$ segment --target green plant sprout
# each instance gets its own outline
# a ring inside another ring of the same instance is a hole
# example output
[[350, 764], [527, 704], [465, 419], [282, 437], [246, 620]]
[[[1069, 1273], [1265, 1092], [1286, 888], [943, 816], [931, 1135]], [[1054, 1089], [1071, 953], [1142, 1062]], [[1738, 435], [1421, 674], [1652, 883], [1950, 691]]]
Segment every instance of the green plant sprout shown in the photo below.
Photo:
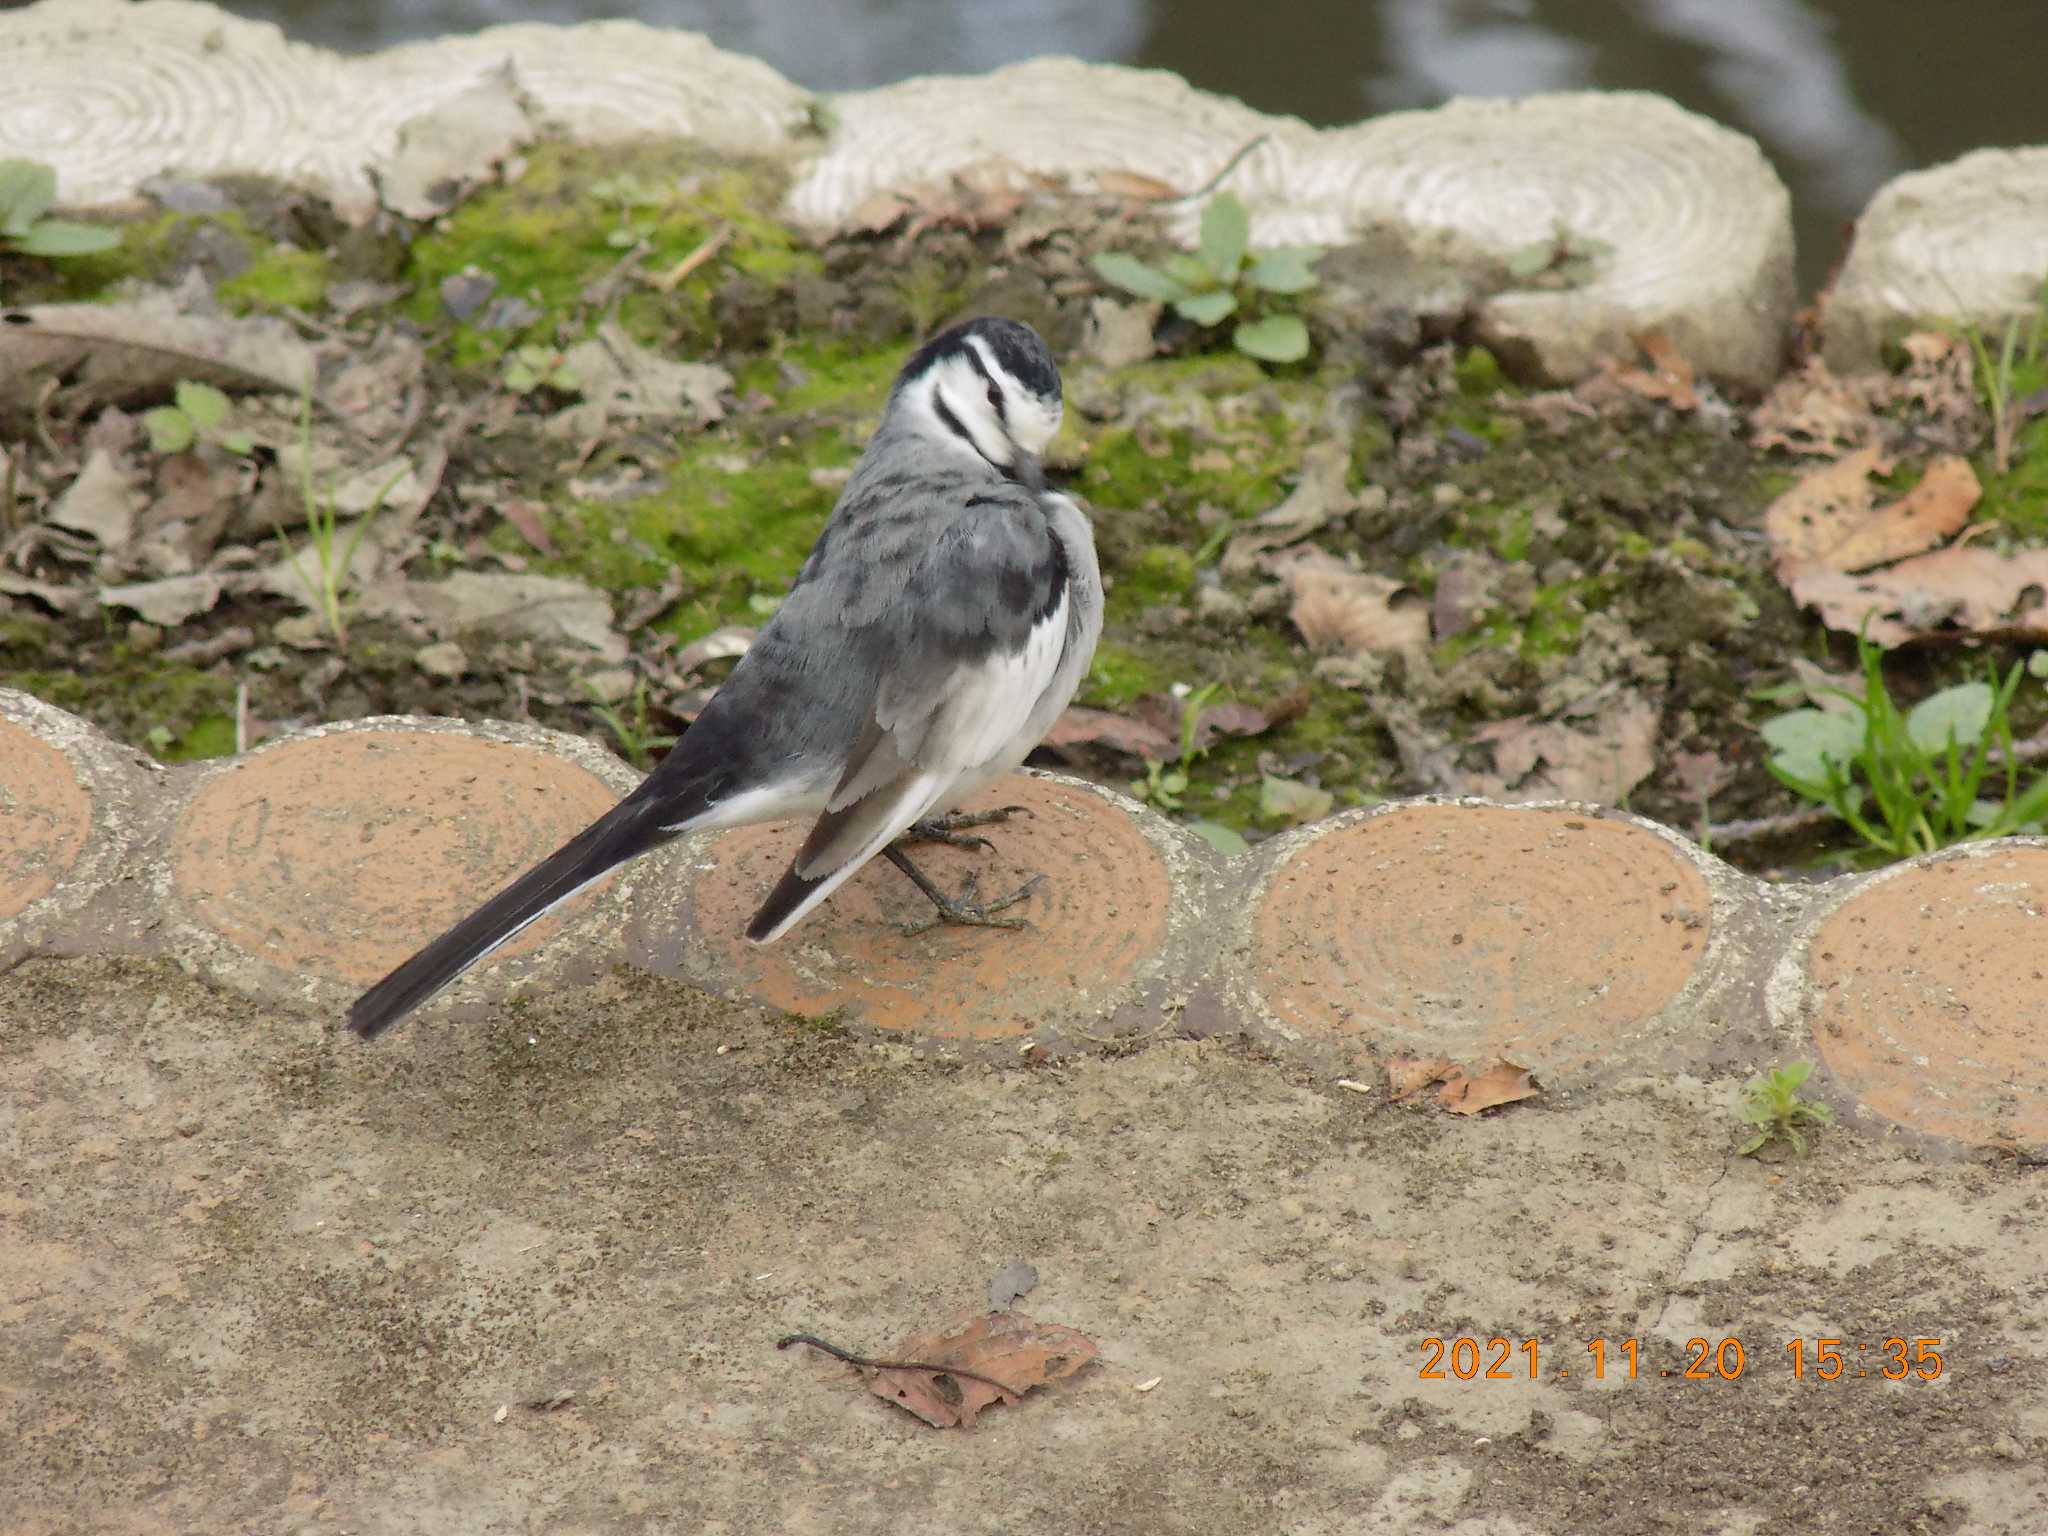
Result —
[[1586, 286], [1596, 275], [1599, 264], [1615, 252], [1612, 244], [1590, 236], [1574, 234], [1561, 223], [1556, 225], [1551, 236], [1510, 251], [1506, 258], [1507, 274], [1522, 288], [1561, 290]]
[[581, 393], [581, 383], [578, 374], [565, 362], [563, 352], [556, 348], [542, 345], [520, 345], [506, 355], [501, 374], [501, 383], [515, 394], [523, 396], [542, 386], [567, 394]]
[[[2022, 792], [2009, 714], [2010, 703], [2030, 663], [2017, 661], [2002, 682], [1989, 664], [1985, 680], [1959, 684], [1932, 695], [1902, 714], [1883, 685], [1880, 646], [1858, 637], [1865, 684], [1861, 697], [1839, 687], [1822, 690], [1848, 704], [1847, 710], [1798, 709], [1764, 722], [1760, 730], [1771, 751], [1769, 771], [1797, 794], [1830, 810], [1862, 839], [1868, 851], [1899, 859], [1966, 841], [2036, 832], [2048, 813], [2048, 775], [2039, 776]], [[2002, 756], [2002, 796], [1994, 800], [1983, 796], [1994, 749]]]
[[141, 419], [153, 450], [162, 454], [177, 454], [192, 448], [196, 442], [209, 442], [233, 454], [248, 455], [254, 448], [253, 438], [246, 432], [224, 427], [232, 405], [227, 395], [215, 387], [183, 379], [174, 388], [174, 404], [157, 407], [145, 413]]
[[314, 555], [315, 569], [310, 574], [300, 562], [305, 551], [294, 551], [281, 526], [273, 525], [275, 536], [295, 577], [300, 581], [326, 633], [341, 647], [347, 644], [348, 607], [342, 596], [356, 551], [370, 526], [381, 511], [386, 497], [406, 472], [401, 468], [378, 492], [336, 554], [340, 515], [331, 495], [322, 496], [316, 488], [313, 469], [312, 398], [310, 388], [302, 394], [299, 428], [301, 459], [301, 492], [308, 533], [308, 550]]
[[643, 772], [652, 769], [654, 752], [672, 748], [679, 738], [674, 735], [652, 734], [649, 730], [648, 688], [645, 679], [636, 679], [630, 698], [633, 713], [630, 719], [615, 705], [608, 701], [590, 681], [584, 680], [584, 687], [592, 701], [595, 712], [617, 741], [622, 755], [631, 766]]
[[1808, 1151], [1804, 1127], [1828, 1126], [1836, 1122], [1833, 1110], [1824, 1103], [1802, 1099], [1798, 1092], [1813, 1071], [1813, 1063], [1800, 1060], [1751, 1079], [1741, 1091], [1737, 1107], [1738, 1117], [1744, 1124], [1755, 1128], [1755, 1133], [1738, 1148], [1738, 1155], [1753, 1156], [1774, 1141], [1783, 1140], [1801, 1157]]
[[0, 246], [19, 254], [40, 257], [65, 257], [92, 254], [110, 249], [121, 243], [118, 231], [107, 227], [44, 217], [56, 201], [57, 177], [49, 165], [23, 159], [0, 160]]
[[1172, 252], [1158, 268], [1125, 253], [1103, 252], [1092, 257], [1093, 270], [1105, 281], [1138, 297], [1168, 303], [1179, 316], [1207, 330], [1233, 315], [1261, 311], [1255, 317], [1240, 319], [1231, 336], [1234, 347], [1245, 355], [1268, 363], [1293, 363], [1307, 357], [1310, 343], [1306, 325], [1297, 314], [1267, 311], [1268, 296], [1297, 296], [1318, 283], [1312, 267], [1322, 253], [1318, 247], [1277, 247], [1254, 254], [1249, 247], [1249, 216], [1242, 201], [1230, 192], [1216, 194], [1203, 208], [1197, 252]]
[[653, 236], [654, 226], [650, 223], [636, 223], [632, 217], [635, 210], [664, 207], [672, 199], [660, 189], [652, 187], [630, 172], [622, 172], [617, 175], [599, 179], [591, 184], [591, 193], [599, 199], [617, 204], [621, 226], [607, 234], [606, 243], [614, 249], [628, 249]]
[[2044, 318], [2048, 318], [2048, 276], [2044, 278], [2029, 312], [2012, 315], [2004, 325], [1998, 357], [1993, 358], [1981, 328], [1974, 324], [1964, 325], [1964, 334], [1972, 352], [1977, 383], [1993, 423], [1993, 469], [2002, 476], [2011, 469], [2016, 435], [2025, 418], [2014, 411], [2015, 399], [2032, 391], [2016, 386], [2016, 371], [2023, 371], [2025, 383], [2037, 385], [2042, 381], [2035, 377], [2042, 358]]
[[1145, 779], [1131, 782], [1130, 789], [1134, 797], [1167, 811], [1180, 811], [1190, 782], [1189, 770], [1208, 750], [1194, 747], [1202, 712], [1222, 685], [1212, 682], [1190, 692], [1182, 702], [1180, 750], [1174, 768], [1147, 757]]

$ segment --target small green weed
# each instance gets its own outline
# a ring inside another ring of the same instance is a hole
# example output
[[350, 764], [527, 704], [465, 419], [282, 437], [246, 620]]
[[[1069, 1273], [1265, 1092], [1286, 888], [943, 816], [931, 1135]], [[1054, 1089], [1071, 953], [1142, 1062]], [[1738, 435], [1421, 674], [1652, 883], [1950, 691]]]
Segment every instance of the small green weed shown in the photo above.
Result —
[[106, 251], [120, 244], [120, 234], [112, 228], [44, 217], [56, 201], [57, 181], [54, 170], [43, 163], [22, 159], [0, 160], [0, 246], [22, 255], [42, 257], [69, 257]]
[[647, 685], [643, 678], [635, 682], [630, 699], [632, 713], [630, 718], [617, 706], [605, 700], [596, 688], [586, 680], [584, 685], [599, 719], [604, 723], [618, 743], [621, 754], [630, 765], [644, 773], [653, 767], [653, 753], [674, 747], [678, 736], [651, 733]]
[[567, 365], [563, 352], [554, 347], [541, 345], [521, 345], [506, 353], [500, 375], [502, 385], [515, 394], [524, 396], [544, 386], [564, 394], [580, 394], [581, 382], [574, 369]]
[[198, 442], [209, 442], [235, 455], [248, 455], [255, 445], [249, 433], [226, 427], [232, 404], [226, 394], [213, 386], [182, 379], [174, 388], [174, 404], [157, 407], [145, 413], [141, 419], [153, 450], [162, 454], [178, 454], [191, 448]]
[[1145, 778], [1132, 780], [1131, 795], [1166, 812], [1181, 809], [1181, 797], [1188, 792], [1188, 770], [1208, 754], [1208, 749], [1195, 750], [1195, 734], [1202, 727], [1202, 712], [1222, 687], [1222, 683], [1205, 683], [1180, 702], [1180, 756], [1173, 760], [1180, 766], [1171, 768], [1148, 757], [1145, 761]]
[[606, 235], [606, 244], [615, 249], [629, 249], [655, 234], [655, 223], [635, 220], [636, 211], [663, 208], [675, 199], [674, 191], [653, 186], [629, 170], [591, 182], [590, 193], [601, 201], [616, 204], [620, 226]]
[[1524, 288], [1559, 290], [1583, 287], [1594, 279], [1601, 262], [1615, 253], [1612, 244], [1593, 237], [1575, 234], [1559, 223], [1549, 238], [1530, 243], [1509, 253], [1506, 259], [1508, 275]]
[[[274, 533], [292, 571], [306, 591], [312, 607], [325, 630], [338, 646], [346, 646], [349, 605], [342, 596], [357, 548], [383, 506], [385, 498], [403, 475], [403, 469], [382, 487], [345, 540], [339, 540], [339, 513], [331, 495], [322, 495], [316, 487], [313, 468], [312, 399], [310, 389], [302, 395], [299, 427], [301, 458], [301, 492], [309, 538], [307, 550], [294, 551], [282, 528], [274, 526]], [[310, 574], [300, 561], [306, 552], [312, 553], [316, 566]]]
[[2048, 321], [2048, 278], [2044, 278], [2031, 311], [2009, 317], [2003, 329], [1999, 352], [1994, 360], [1981, 328], [1971, 323], [1963, 328], [1974, 359], [1976, 381], [1993, 424], [1993, 469], [1999, 476], [2010, 472], [2016, 435], [2026, 416], [2015, 410], [2016, 398], [2029, 392], [2016, 386], [2016, 374], [2032, 384], [2042, 358], [2044, 321]]
[[1773, 1141], [1781, 1140], [1790, 1145], [1795, 1153], [1802, 1156], [1808, 1151], [1805, 1128], [1832, 1125], [1835, 1120], [1834, 1111], [1825, 1104], [1800, 1098], [1799, 1091], [1813, 1070], [1812, 1062], [1794, 1062], [1750, 1080], [1742, 1089], [1737, 1107], [1738, 1118], [1746, 1125], [1755, 1128], [1755, 1132], [1738, 1150], [1738, 1155], [1753, 1156]]
[[1239, 352], [1264, 362], [1289, 364], [1307, 357], [1310, 344], [1306, 326], [1298, 315], [1270, 310], [1270, 296], [1298, 296], [1318, 283], [1312, 266], [1322, 253], [1318, 247], [1277, 247], [1257, 254], [1249, 250], [1249, 216], [1241, 200], [1231, 192], [1216, 194], [1203, 208], [1197, 253], [1173, 252], [1157, 268], [1126, 253], [1102, 252], [1092, 258], [1093, 268], [1102, 279], [1133, 295], [1167, 303], [1183, 318], [1207, 329], [1234, 315], [1246, 314], [1233, 329], [1232, 342]]
[[[1766, 721], [1760, 729], [1772, 752], [1768, 765], [1773, 775], [1800, 795], [1830, 810], [1862, 839], [1867, 851], [1898, 859], [1965, 841], [2037, 831], [2048, 812], [2048, 774], [2021, 789], [2009, 715], [2011, 701], [2030, 664], [2016, 662], [2002, 681], [1988, 664], [1986, 678], [1943, 689], [1903, 714], [1890, 697], [1881, 674], [1882, 647], [1858, 638], [1865, 683], [1861, 697], [1841, 688], [1824, 690], [1851, 706], [1842, 712], [1804, 707]], [[2002, 756], [2001, 778], [1992, 779], [1992, 751]], [[1998, 799], [1984, 796], [1987, 778], [2003, 789]]]

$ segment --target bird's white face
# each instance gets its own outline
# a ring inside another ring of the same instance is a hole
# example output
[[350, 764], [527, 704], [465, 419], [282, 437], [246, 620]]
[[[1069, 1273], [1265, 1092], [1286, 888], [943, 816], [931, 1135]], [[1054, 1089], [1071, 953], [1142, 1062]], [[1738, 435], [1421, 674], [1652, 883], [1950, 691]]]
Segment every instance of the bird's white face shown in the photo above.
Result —
[[1004, 366], [993, 347], [977, 336], [966, 338], [959, 350], [939, 360], [913, 388], [913, 402], [927, 414], [930, 428], [938, 435], [958, 439], [998, 468], [1010, 469], [1024, 456], [1039, 456], [1058, 430], [1063, 408], [1060, 398], [1035, 391]]

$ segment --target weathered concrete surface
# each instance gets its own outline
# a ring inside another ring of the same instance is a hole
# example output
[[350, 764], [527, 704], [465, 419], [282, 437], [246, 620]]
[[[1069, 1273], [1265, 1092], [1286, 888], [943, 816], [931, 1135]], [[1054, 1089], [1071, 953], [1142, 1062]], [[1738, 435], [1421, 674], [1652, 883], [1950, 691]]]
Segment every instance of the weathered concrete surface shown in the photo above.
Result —
[[[1957, 1161], [1854, 1130], [1826, 1133], [1804, 1161], [1733, 1158], [1732, 1079], [1624, 1077], [1469, 1120], [1309, 1078], [1235, 1041], [1162, 1039], [1118, 1056], [968, 1067], [630, 976], [363, 1046], [323, 1020], [208, 989], [163, 960], [31, 960], [0, 979], [0, 1478], [9, 1533], [200, 1532], [853, 1536], [920, 1530], [1186, 1536], [1623, 1536], [1920, 1530], [2036, 1536], [2048, 1487], [2048, 1229], [2038, 1169], [1998, 1155]], [[1021, 1309], [1097, 1340], [1103, 1361], [966, 1431], [935, 1432], [868, 1394], [850, 1369], [773, 1346], [799, 1329], [868, 1353], [982, 1307], [995, 1269], [1021, 1257], [1042, 1276]], [[1838, 1380], [1820, 1378], [1822, 1338], [1842, 1339]]]
[[[784, 866], [800, 829], [781, 825], [698, 837], [637, 861], [550, 916], [426, 1009], [421, 1021], [482, 1017], [546, 994], [572, 997], [620, 963], [877, 1040], [903, 1040], [982, 1062], [1060, 1056], [1178, 1036], [1247, 1036], [1316, 1078], [1377, 1077], [1397, 1058], [1520, 1063], [1557, 1089], [1591, 1089], [1626, 1074], [1724, 1075], [1766, 1061], [1816, 1058], [1830, 1068], [1814, 1081], [1855, 1123], [1966, 1145], [2048, 1149], [2048, 1041], [2038, 1010], [2048, 851], [2020, 838], [1929, 856], [1875, 876], [1789, 889], [1750, 879], [1664, 827], [1599, 807], [1421, 799], [1332, 817], [1231, 861], [1145, 806], [1083, 782], [1034, 773], [990, 787], [975, 808], [1020, 803], [1026, 813], [988, 831], [990, 850], [927, 849], [937, 877], [999, 895], [1042, 873], [1044, 882], [1016, 909], [1028, 931], [920, 927], [929, 909], [893, 867], [872, 865], [792, 935], [764, 950], [741, 937], [746, 921]], [[323, 727], [236, 757], [155, 773], [143, 794], [120, 750], [64, 712], [0, 690], [0, 762], [8, 771], [0, 856], [0, 924], [15, 953], [167, 953], [211, 984], [334, 1022], [353, 995], [604, 811], [638, 776], [587, 741], [535, 728], [394, 717]]]
[[[570, 27], [512, 26], [347, 59], [286, 41], [278, 31], [187, 0], [44, 0], [0, 19], [0, 152], [52, 162], [67, 198], [86, 203], [119, 200], [154, 175], [261, 172], [313, 185], [358, 218], [375, 209], [380, 182], [389, 204], [416, 216], [433, 210], [451, 145], [473, 149], [478, 175], [532, 130], [602, 141], [640, 134], [687, 136], [733, 152], [785, 155], [796, 163], [790, 216], [820, 231], [842, 225], [871, 193], [990, 163], [1088, 185], [1102, 172], [1135, 172], [1192, 190], [1258, 139], [1228, 184], [1248, 199], [1261, 243], [1385, 241], [1454, 294], [1489, 294], [1480, 316], [1489, 340], [1559, 379], [1581, 376], [1606, 357], [1633, 358], [1635, 333], [1662, 330], [1704, 375], [1759, 389], [1776, 374], [1793, 300], [1789, 196], [1752, 141], [1651, 95], [1587, 93], [1453, 104], [1322, 132], [1194, 89], [1173, 75], [1046, 57], [974, 77], [933, 77], [817, 100], [757, 61], [722, 52], [700, 36], [619, 22]], [[1507, 272], [1513, 253], [1562, 235], [1604, 248], [1586, 283], [1558, 291], [1533, 290]], [[1191, 237], [1197, 205], [1181, 210]]]
[[[1036, 816], [984, 855], [949, 851], [948, 877], [1049, 863], [1034, 933], [901, 934], [899, 891], [851, 887], [759, 966], [730, 932], [772, 871], [772, 842], [701, 839], [651, 858], [374, 1047], [339, 1027], [348, 993], [634, 781], [589, 744], [537, 730], [396, 718], [330, 728], [107, 792], [91, 728], [17, 694], [1, 694], [0, 909], [63, 910], [106, 806], [125, 808], [121, 924], [36, 928], [0, 985], [0, 1469], [8, 1531], [730, 1532], [1058, 1531], [1528, 1536], [1922, 1528], [2034, 1536], [2048, 1486], [2048, 1219], [2039, 1187], [2048, 1057], [2038, 1004], [2048, 847], [2007, 841], [1797, 893], [1762, 888], [1662, 828], [1584, 807], [1416, 801], [1315, 824], [1235, 861], [1185, 850], [1182, 829], [1121, 798], [1049, 777], [1022, 786]], [[1102, 1362], [965, 1432], [935, 1433], [864, 1392], [847, 1368], [774, 1350], [782, 1333], [812, 1331], [871, 1355], [977, 1310], [995, 1269], [1021, 1256], [1043, 1276], [1025, 1309], [1097, 1340]], [[1736, 1157], [1740, 1080], [1801, 1057], [1842, 1119], [1804, 1159]], [[1440, 1055], [1481, 1075], [1497, 1055], [1537, 1069], [1535, 1096], [1471, 1119], [1402, 1084]], [[684, 950], [718, 993], [647, 973]]]
[[1881, 367], [1884, 347], [1914, 330], [1942, 324], [1975, 323], [1995, 340], [2009, 319], [2035, 312], [2048, 271], [2048, 147], [1978, 150], [1945, 165], [1900, 176], [1881, 189], [1858, 220], [1854, 241], [1829, 295], [1824, 315], [1823, 352], [1830, 366], [1844, 373]]

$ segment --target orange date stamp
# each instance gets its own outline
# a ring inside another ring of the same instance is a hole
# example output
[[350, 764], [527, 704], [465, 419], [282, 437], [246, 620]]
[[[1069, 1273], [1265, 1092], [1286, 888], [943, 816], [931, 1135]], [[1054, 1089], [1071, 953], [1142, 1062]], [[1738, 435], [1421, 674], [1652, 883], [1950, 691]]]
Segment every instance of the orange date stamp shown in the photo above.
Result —
[[[1681, 1361], [1663, 1367], [1647, 1360], [1640, 1340], [1633, 1338], [1590, 1338], [1571, 1345], [1548, 1345], [1539, 1340], [1456, 1335], [1423, 1338], [1418, 1378], [1427, 1381], [1526, 1381], [1571, 1379], [1666, 1379], [1729, 1383], [1762, 1366], [1753, 1362], [1752, 1349], [1736, 1336], [1688, 1338]], [[1761, 1353], [1774, 1373], [1788, 1372], [1793, 1379], [1831, 1381], [1874, 1377], [1889, 1381], [1934, 1380], [1945, 1372], [1941, 1338], [1894, 1335], [1868, 1341], [1833, 1338], [1794, 1338]]]

